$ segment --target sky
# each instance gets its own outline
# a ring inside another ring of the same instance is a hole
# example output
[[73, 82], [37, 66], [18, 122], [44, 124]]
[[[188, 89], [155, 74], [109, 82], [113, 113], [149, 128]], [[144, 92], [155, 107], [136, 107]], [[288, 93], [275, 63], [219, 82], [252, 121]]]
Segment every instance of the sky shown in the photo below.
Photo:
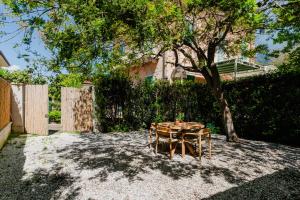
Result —
[[[273, 40], [270, 34], [262, 33], [256, 34], [256, 38], [255, 45], [265, 44], [270, 50], [279, 50], [283, 48], [284, 44], [275, 44], [274, 45]], [[271, 59], [265, 59], [265, 55], [261, 54], [257, 54], [256, 57], [256, 62], [264, 64], [267, 64], [271, 62], [273, 60]]]
[[[23, 33], [17, 35], [11, 39], [7, 40], [14, 35], [12, 34], [11, 36], [7, 37], [1, 37], [0, 35], [0, 49], [3, 53], [13, 68], [18, 69], [25, 69], [28, 64], [23, 58], [19, 58], [19, 55], [22, 54], [27, 53], [24, 46], [20, 47], [14, 48], [14, 45], [21, 42], [23, 37]], [[32, 49], [30, 50], [35, 50], [39, 52], [42, 56], [48, 57], [51, 55], [50, 54], [45, 47], [42, 41], [37, 33], [35, 33], [33, 37], [32, 43], [30, 47]], [[13, 32], [18, 29], [18, 24], [14, 23], [10, 23], [12, 24], [7, 24], [4, 26], [0, 26], [0, 31], [11, 32]], [[4, 6], [0, 4], [0, 13], [2, 13], [7, 12]]]

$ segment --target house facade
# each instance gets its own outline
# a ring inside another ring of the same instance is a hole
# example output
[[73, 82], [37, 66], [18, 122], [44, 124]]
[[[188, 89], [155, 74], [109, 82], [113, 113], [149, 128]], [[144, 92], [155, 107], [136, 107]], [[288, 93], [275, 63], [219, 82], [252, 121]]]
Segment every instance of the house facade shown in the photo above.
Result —
[[[204, 83], [206, 82], [204, 78], [201, 73], [193, 71], [191, 67], [185, 67], [184, 69], [181, 67], [175, 67], [174, 63], [175, 61], [175, 56], [173, 51], [166, 51], [163, 55], [156, 59], [149, 59], [144, 61], [142, 65], [138, 66], [131, 67], [129, 70], [129, 74], [134, 80], [137, 79], [146, 80], [144, 79], [153, 80], [167, 80], [172, 81], [176, 79], [183, 79], [194, 80], [195, 82]], [[241, 78], [268, 73], [277, 68], [274, 66], [265, 66], [259, 65], [255, 63], [255, 58], [248, 58], [240, 55], [229, 57], [222, 51], [217, 51], [215, 57], [215, 62], [219, 71], [222, 80], [235, 80]], [[189, 66], [190, 64], [182, 54], [178, 54], [178, 61], [184, 66]], [[253, 48], [253, 46], [249, 45], [249, 48]]]

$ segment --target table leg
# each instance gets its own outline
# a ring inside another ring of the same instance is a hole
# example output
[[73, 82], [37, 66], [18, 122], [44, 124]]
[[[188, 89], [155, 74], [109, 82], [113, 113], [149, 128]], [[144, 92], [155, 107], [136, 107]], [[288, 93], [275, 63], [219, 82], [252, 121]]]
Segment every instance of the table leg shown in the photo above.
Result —
[[211, 133], [209, 133], [209, 159], [211, 159]]
[[185, 158], [185, 142], [186, 141], [182, 140], [182, 157]]
[[159, 137], [157, 135], [156, 137], [156, 141], [155, 154], [157, 154], [158, 146], [159, 141]]

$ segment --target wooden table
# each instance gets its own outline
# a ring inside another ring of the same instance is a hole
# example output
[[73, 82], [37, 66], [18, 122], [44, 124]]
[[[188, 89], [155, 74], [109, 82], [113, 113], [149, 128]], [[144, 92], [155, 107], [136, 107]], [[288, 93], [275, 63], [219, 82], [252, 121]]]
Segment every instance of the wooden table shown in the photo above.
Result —
[[182, 145], [182, 156], [184, 159], [185, 155], [185, 147], [187, 147], [187, 148], [192, 155], [194, 156], [196, 153], [193, 149], [193, 148], [189, 143], [185, 143], [184, 139], [185, 133], [189, 133], [193, 132], [194, 133], [199, 131], [205, 127], [206, 126], [201, 123], [197, 122], [183, 122], [179, 123], [169, 122], [162, 122], [164, 123], [159, 123], [157, 124], [161, 126], [165, 126], [169, 127], [172, 132], [176, 133], [179, 140], [181, 141]]

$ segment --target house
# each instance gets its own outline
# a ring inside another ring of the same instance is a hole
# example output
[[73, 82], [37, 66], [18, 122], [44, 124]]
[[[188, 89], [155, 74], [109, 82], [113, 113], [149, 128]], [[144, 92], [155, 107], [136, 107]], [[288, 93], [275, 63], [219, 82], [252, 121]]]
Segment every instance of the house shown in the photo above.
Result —
[[3, 53], [2, 52], [1, 50], [0, 52], [0, 67], [6, 67], [10, 66], [10, 64]]
[[[202, 74], [194, 71], [191, 67], [175, 67], [174, 63], [175, 57], [174, 53], [171, 51], [167, 51], [160, 57], [156, 59], [146, 59], [141, 66], [134, 66], [129, 69], [129, 74], [134, 80], [137, 79], [146, 80], [144, 79], [153, 80], [151, 79], [162, 80], [160, 79], [172, 81], [176, 79], [184, 79], [193, 80], [197, 82], [204, 83], [206, 82]], [[267, 66], [256, 64], [254, 58], [249, 58], [239, 55], [233, 57], [229, 57], [223, 52], [219, 50], [216, 52], [215, 61], [222, 80], [234, 80], [245, 77], [263, 74], [273, 71], [276, 67], [271, 65]], [[184, 66], [188, 66], [190, 64], [186, 60], [182, 54], [178, 54], [178, 58], [179, 62]], [[253, 48], [254, 44], [248, 44], [248, 48]]]

